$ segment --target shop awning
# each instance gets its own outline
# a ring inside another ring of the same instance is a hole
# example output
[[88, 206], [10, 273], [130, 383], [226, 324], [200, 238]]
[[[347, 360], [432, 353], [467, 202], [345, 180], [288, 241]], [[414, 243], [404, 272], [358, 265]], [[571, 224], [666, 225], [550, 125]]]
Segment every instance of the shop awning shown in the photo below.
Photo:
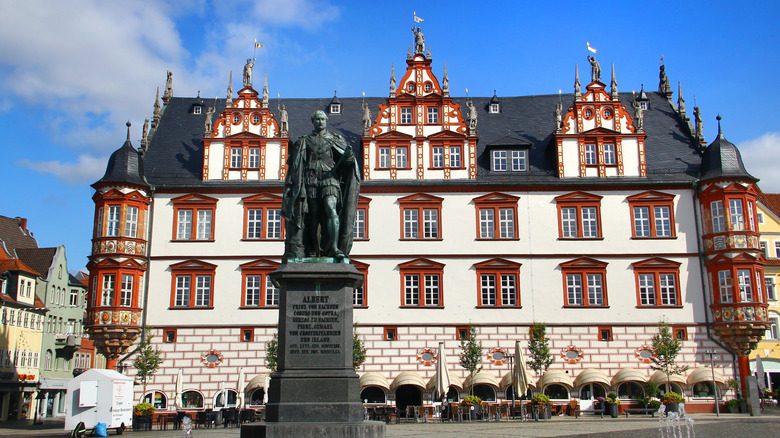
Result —
[[537, 386], [538, 390], [543, 390], [547, 386], [553, 384], [559, 384], [564, 386], [570, 389], [573, 388], [573, 382], [571, 376], [562, 370], [548, 370], [539, 380]]
[[[687, 381], [688, 385], [693, 385], [700, 382], [713, 381], [712, 373], [712, 368], [706, 367], [700, 367], [693, 370], [688, 376]], [[722, 385], [726, 385], [726, 380], [723, 375], [716, 370], [715, 373], [715, 381]]]
[[686, 380], [683, 376], [678, 374], [670, 376], [667, 379], [667, 374], [659, 370], [652, 375], [649, 380], [656, 383], [656, 384], [661, 385], [667, 384], [668, 380], [671, 380], [671, 382], [681, 385], [686, 385]]
[[[512, 383], [512, 373], [511, 371], [507, 373], [506, 373], [499, 383], [499, 388], [503, 391], [505, 391]], [[536, 382], [534, 381], [529, 381], [528, 386], [534, 389], [536, 389]]]
[[246, 386], [244, 390], [247, 394], [251, 391], [255, 389], [264, 387], [265, 381], [267, 374], [261, 373], [252, 378]]
[[608, 387], [609, 387], [611, 383], [608, 375], [604, 371], [592, 368], [588, 368], [579, 372], [574, 381], [574, 387], [580, 387], [587, 384], [594, 383], [599, 383]]
[[[456, 388], [460, 391], [464, 390], [463, 389], [463, 384], [462, 379], [450, 371], [448, 371], [449, 376], [450, 380], [450, 386]], [[435, 386], [435, 374], [428, 382], [426, 386], [426, 390], [432, 390]]]
[[418, 373], [414, 371], [406, 371], [400, 373], [393, 381], [390, 388], [394, 391], [399, 387], [405, 385], [410, 385], [419, 387], [421, 390], [425, 390], [426, 385], [422, 376]]
[[612, 381], [612, 386], [616, 387], [621, 384], [627, 382], [638, 382], [645, 383], [648, 379], [648, 378], [644, 371], [638, 369], [628, 368], [624, 368], [619, 371], [613, 376]]
[[499, 389], [499, 381], [491, 371], [483, 370], [474, 374], [473, 378], [467, 378], [465, 382], [465, 387], [470, 388], [475, 385], [484, 384], [491, 386], [495, 389]]
[[379, 387], [385, 390], [385, 391], [389, 391], [390, 385], [388, 381], [383, 374], [376, 372], [368, 372], [360, 376], [360, 387], [361, 391], [366, 387], [372, 386]]

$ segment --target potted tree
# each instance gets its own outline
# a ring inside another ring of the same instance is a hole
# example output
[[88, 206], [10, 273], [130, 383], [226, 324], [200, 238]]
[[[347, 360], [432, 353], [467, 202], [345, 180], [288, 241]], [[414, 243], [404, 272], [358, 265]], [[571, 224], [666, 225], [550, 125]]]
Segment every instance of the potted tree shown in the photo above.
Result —
[[[459, 357], [459, 362], [461, 366], [469, 372], [469, 380], [470, 384], [469, 391], [469, 395], [473, 397], [473, 376], [482, 369], [481, 363], [483, 350], [480, 342], [477, 341], [477, 333], [475, 325], [469, 324], [467, 330], [466, 337], [461, 339], [461, 353]], [[479, 397], [475, 397], [480, 402], [476, 404], [468, 404], [471, 418], [478, 418], [481, 416], [481, 401]]]
[[532, 397], [531, 401], [531, 405], [533, 406], [534, 417], [538, 420], [539, 415], [540, 411], [543, 412], [544, 420], [549, 420], [551, 417], [551, 407], [552, 403], [549, 398], [549, 397], [543, 394], [539, 394]]
[[[658, 326], [658, 332], [651, 338], [651, 343], [654, 355], [651, 358], [652, 362], [650, 366], [651, 369], [663, 371], [667, 376], [666, 393], [672, 393], [671, 380], [671, 376], [681, 374], [688, 370], [688, 366], [684, 365], [677, 365], [676, 359], [682, 347], [681, 341], [674, 336], [671, 329], [665, 321], [661, 319]], [[680, 398], [680, 402], [684, 402], [681, 394], [675, 394]], [[667, 406], [667, 413], [669, 410], [669, 406]]]
[[151, 430], [152, 418], [154, 411], [154, 407], [149, 403], [143, 402], [138, 404], [133, 407], [133, 431], [142, 430]]
[[608, 393], [604, 403], [605, 405], [605, 412], [609, 414], [613, 418], [618, 418], [618, 412], [620, 401], [617, 397], [617, 395], [613, 392]]
[[666, 412], [679, 412], [679, 404], [683, 403], [683, 399], [681, 395], [672, 391], [670, 391], [663, 394], [661, 398], [661, 402], [666, 406]]

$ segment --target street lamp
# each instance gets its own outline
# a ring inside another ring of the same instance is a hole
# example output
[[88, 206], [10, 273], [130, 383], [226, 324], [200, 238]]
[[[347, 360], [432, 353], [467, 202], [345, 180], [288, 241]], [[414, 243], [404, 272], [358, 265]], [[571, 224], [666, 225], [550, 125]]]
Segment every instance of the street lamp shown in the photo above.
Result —
[[714, 389], [716, 414], [719, 418], [719, 407], [718, 386], [715, 380], [714, 365], [714, 360], [713, 358], [716, 353], [715, 349], [711, 350], [707, 349], [709, 350], [705, 350], [705, 354], [709, 354], [711, 364], [712, 380]]
[[510, 410], [512, 415], [513, 420], [515, 417], [515, 402], [516, 398], [515, 389], [515, 376], [513, 364], [514, 358], [514, 354], [506, 354], [505, 356], [509, 364], [510, 368], [512, 395], [512, 402]]

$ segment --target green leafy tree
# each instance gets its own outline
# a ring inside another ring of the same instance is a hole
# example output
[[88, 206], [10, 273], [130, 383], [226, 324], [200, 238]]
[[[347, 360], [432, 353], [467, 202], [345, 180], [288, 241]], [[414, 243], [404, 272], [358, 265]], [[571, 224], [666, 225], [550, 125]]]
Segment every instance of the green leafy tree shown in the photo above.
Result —
[[277, 368], [278, 348], [278, 333], [275, 333], [270, 341], [266, 343], [266, 353], [265, 357], [266, 361], [266, 366], [271, 372], [275, 372]]
[[[470, 323], [468, 326], [466, 337], [461, 339], [461, 344], [460, 365], [465, 369], [469, 371], [469, 381], [473, 382], [473, 375], [482, 370], [481, 364], [483, 351], [481, 343], [477, 341], [477, 334], [476, 327]], [[473, 395], [473, 384], [471, 382], [469, 393]]]
[[549, 341], [546, 337], [546, 324], [542, 323], [536, 323], [531, 326], [531, 338], [529, 342], [528, 347], [530, 354], [530, 358], [528, 364], [535, 372], [538, 376], [545, 372], [554, 361], [554, 357], [550, 354]]
[[146, 393], [146, 387], [148, 382], [158, 370], [163, 361], [162, 356], [162, 352], [158, 349], [152, 347], [151, 342], [153, 335], [151, 326], [145, 326], [144, 333], [138, 346], [137, 355], [132, 364], [136, 370], [136, 378], [143, 386], [143, 392]]
[[658, 326], [658, 332], [651, 338], [651, 344], [654, 354], [651, 358], [652, 362], [650, 369], [664, 371], [667, 375], [667, 392], [671, 392], [671, 376], [684, 373], [689, 366], [676, 364], [676, 359], [682, 347], [681, 341], [675, 338], [671, 329], [665, 321], [661, 320]]
[[363, 342], [357, 333], [357, 323], [353, 323], [353, 366], [356, 371], [366, 360], [367, 356], [367, 350], [364, 346]]

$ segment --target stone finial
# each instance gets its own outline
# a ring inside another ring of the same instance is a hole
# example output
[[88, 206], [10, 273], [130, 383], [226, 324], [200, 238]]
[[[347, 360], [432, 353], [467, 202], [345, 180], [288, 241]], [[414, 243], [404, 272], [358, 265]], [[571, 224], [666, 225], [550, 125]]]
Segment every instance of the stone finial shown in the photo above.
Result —
[[230, 72], [229, 80], [229, 84], [227, 90], [226, 107], [230, 107], [232, 106], [233, 98], [232, 75], [232, 69]]
[[146, 150], [148, 143], [149, 120], [149, 118], [148, 117], [144, 119], [144, 123], [142, 129], [142, 136], [140, 144], [142, 150]]
[[681, 118], [684, 120], [688, 119], [687, 115], [686, 114], [685, 102], [683, 96], [681, 84], [681, 82], [678, 82], [678, 112]]
[[578, 64], [575, 64], [575, 81], [574, 86], [575, 96], [575, 100], [580, 100], [582, 96], [581, 91], [581, 87], [578, 70]]
[[169, 70], [167, 70], [167, 74], [166, 85], [163, 96], [163, 100], [166, 104], [169, 98], [173, 97], [172, 88], [172, 72]]
[[611, 70], [612, 75], [611, 80], [611, 96], [613, 101], [617, 101], [619, 96], [618, 92], [618, 88], [616, 78], [614, 63], [612, 63]]
[[442, 84], [442, 88], [443, 94], [445, 97], [449, 96], [449, 81], [448, 77], [446, 61], [444, 63], [444, 72]]
[[155, 101], [154, 106], [152, 122], [151, 127], [153, 129], [155, 129], [158, 124], [160, 120], [161, 115], [160, 110], [160, 105], [159, 86], [157, 89]]
[[[126, 141], [129, 142], [130, 142], [130, 131], [131, 123], [129, 120], [126, 122], [127, 132], [127, 136]], [[718, 117], [720, 117], [719, 115]]]
[[262, 108], [268, 108], [269, 104], [269, 99], [268, 80], [268, 76], [267, 71], [265, 72], [264, 83], [262, 102]]
[[411, 47], [409, 47], [408, 50], [407, 56], [407, 60], [410, 60], [412, 58], [411, 51]]
[[394, 71], [394, 63], [392, 63], [391, 66], [390, 90], [390, 97], [396, 97], [396, 81]]

